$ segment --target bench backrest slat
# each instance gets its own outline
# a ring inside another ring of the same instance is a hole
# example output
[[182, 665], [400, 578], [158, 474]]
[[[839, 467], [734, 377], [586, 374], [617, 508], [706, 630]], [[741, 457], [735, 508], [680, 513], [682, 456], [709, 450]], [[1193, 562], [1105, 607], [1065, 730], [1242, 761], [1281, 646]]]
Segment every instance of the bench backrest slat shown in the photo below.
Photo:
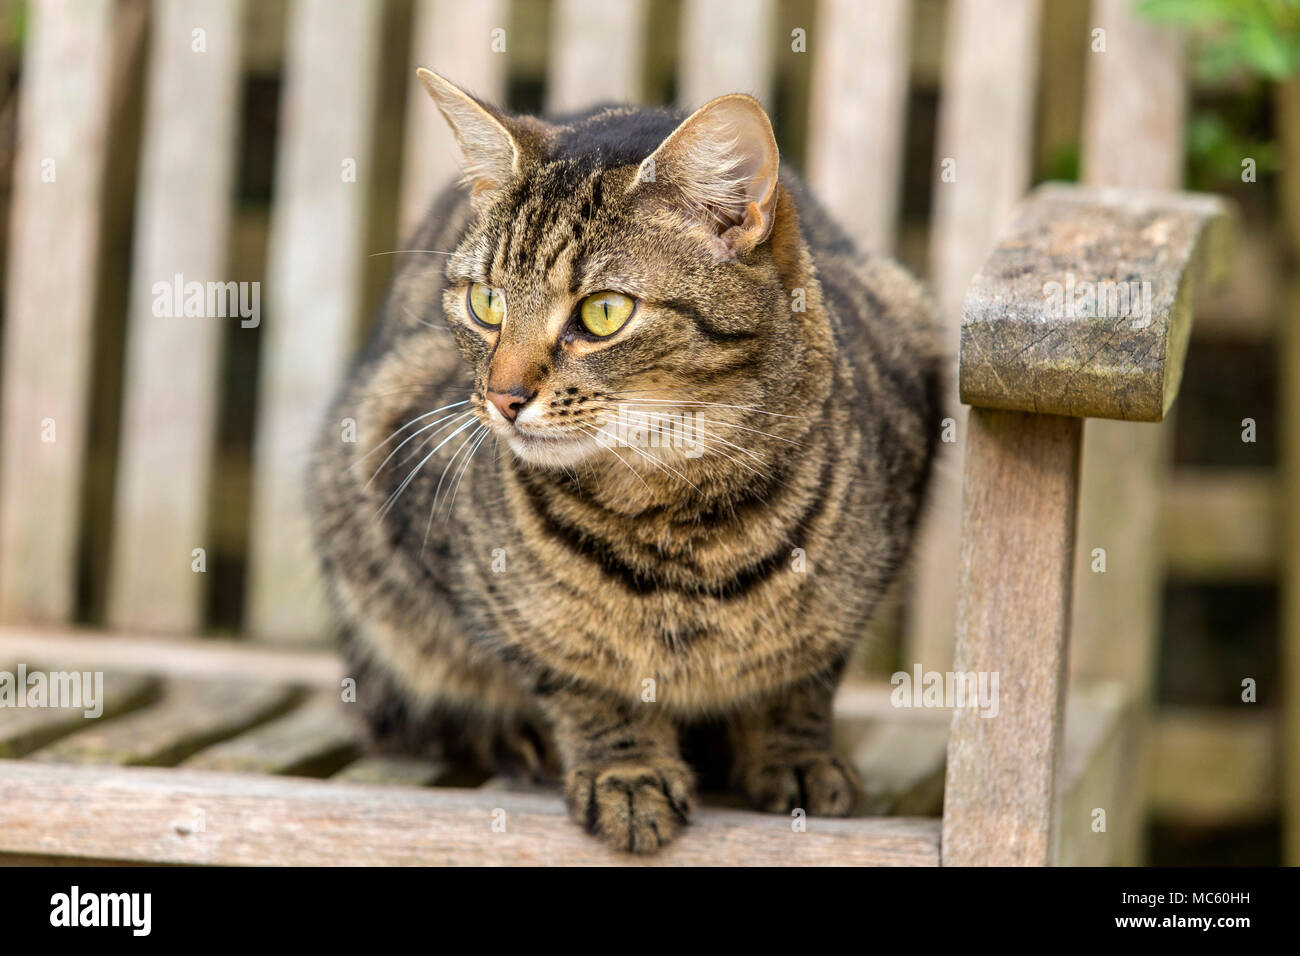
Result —
[[417, 66], [435, 70], [474, 95], [498, 104], [504, 101], [507, 53], [492, 50], [492, 30], [505, 29], [508, 10], [505, 0], [480, 0], [474, 4], [457, 0], [418, 0], [415, 10], [411, 46], [412, 60], [408, 82], [400, 219], [400, 239], [404, 242], [427, 211], [436, 192], [459, 176], [461, 159], [454, 138], [430, 97], [414, 75]]
[[678, 88], [677, 101], [685, 108], [694, 109], [714, 97], [728, 93], [748, 93], [770, 108], [772, 72], [775, 50], [773, 33], [775, 6], [774, 0], [687, 0], [683, 7], [679, 49]]
[[[194, 548], [204, 548], [202, 568], [206, 569], [207, 506], [216, 420], [222, 343], [227, 324], [239, 321], [240, 295], [228, 296], [227, 246], [231, 216], [239, 84], [241, 4], [217, 0], [182, 0], [157, 5], [150, 35], [148, 82], [139, 173], [124, 382], [124, 399], [109, 590], [108, 618], [114, 627], [190, 633], [201, 624], [204, 576], [194, 570]], [[185, 315], [189, 286], [201, 283], [202, 315]]]
[[[1120, 422], [1097, 420], [1086, 423], [1080, 494], [1079, 547], [1076, 562], [1071, 671], [1077, 677], [1122, 681], [1135, 701], [1132, 720], [1142, 722], [1153, 688], [1164, 572], [1159, 549], [1160, 500], [1166, 488], [1172, 443], [1171, 427], [1135, 428]], [[1091, 186], [1174, 189], [1181, 186], [1186, 77], [1179, 34], [1137, 20], [1125, 0], [1094, 0], [1095, 22], [1105, 25], [1106, 53], [1089, 56], [1083, 119], [1081, 179]], [[1111, 858], [1127, 865], [1141, 863], [1146, 785], [1142, 773], [1125, 774], [1117, 801], [1139, 809], [1113, 819], [1109, 838], [1117, 849]], [[1109, 567], [1126, 569], [1124, 574], [1092, 573], [1093, 549], [1104, 542]]]
[[913, 6], [911, 0], [879, 0], [866, 4], [848, 0], [826, 0], [819, 6], [809, 111], [809, 178], [818, 195], [864, 250], [887, 253], [894, 250], [901, 195]]
[[100, 199], [108, 140], [109, 101], [112, 84], [113, 0], [53, 0], [27, 6], [29, 27], [20, 100], [17, 155], [14, 170], [4, 349], [3, 462], [0, 474], [0, 617], [7, 621], [50, 622], [66, 619], [74, 610], [80, 491], [82, 486], [101, 214]]
[[[933, 180], [931, 247], [931, 281], [952, 355], [956, 355], [961, 306], [967, 286], [992, 247], [999, 228], [1030, 185], [1034, 96], [1037, 76], [1040, 5], [1038, 0], [954, 0], [949, 7]], [[959, 474], [964, 435], [954, 444], [943, 444], [932, 492], [932, 507], [918, 550], [916, 580], [906, 635], [905, 660], [919, 662], [928, 670], [947, 671], [951, 666], [956, 617], [957, 541], [960, 517]], [[954, 407], [951, 412], [964, 422], [964, 414]]]
[[354, 343], [361, 293], [382, 6], [369, 3], [337, 3], [332, 0], [297, 0], [290, 6], [273, 209], [270, 230], [258, 410], [253, 461], [256, 475], [251, 519], [250, 580], [247, 626], [253, 636], [274, 640], [320, 640], [327, 621], [303, 500], [306, 465], [325, 410], [344, 372]]
[[645, 0], [557, 0], [551, 11], [547, 82], [547, 111], [561, 113], [601, 103], [640, 102], [645, 54], [643, 41], [647, 10]]

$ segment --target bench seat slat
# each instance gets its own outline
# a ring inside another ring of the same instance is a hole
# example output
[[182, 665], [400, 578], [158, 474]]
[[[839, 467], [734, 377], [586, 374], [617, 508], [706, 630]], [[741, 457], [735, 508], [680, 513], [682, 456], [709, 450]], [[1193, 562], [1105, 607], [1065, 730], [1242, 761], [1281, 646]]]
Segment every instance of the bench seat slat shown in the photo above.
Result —
[[358, 759], [335, 774], [331, 779], [342, 782], [407, 786], [431, 786], [446, 774], [447, 768], [442, 764], [417, 758], [392, 755], [370, 755]]
[[[35, 750], [57, 739], [99, 725], [85, 716], [86, 707], [47, 707], [36, 709], [0, 708], [0, 758], [18, 757]], [[148, 675], [111, 672], [104, 674], [101, 699], [102, 712], [98, 720], [107, 720], [144, 706], [157, 699], [161, 681]], [[45, 668], [28, 664], [28, 673]], [[17, 667], [8, 666], [2, 669], [17, 674]]]
[[179, 680], [166, 683], [159, 703], [113, 720], [103, 721], [37, 751], [32, 758], [37, 761], [88, 764], [173, 765], [206, 746], [232, 736], [275, 716], [291, 706], [297, 694], [291, 687], [233, 681], [203, 682]]
[[[559, 796], [491, 791], [369, 786], [345, 782], [195, 771], [180, 769], [85, 767], [0, 760], [0, 852], [75, 856], [199, 864], [264, 865], [736, 865], [841, 865], [936, 866], [939, 820], [902, 818], [810, 819], [805, 832], [794, 832], [786, 816], [704, 808], [684, 835], [656, 856], [644, 858], [615, 853], [571, 823]], [[505, 832], [493, 830], [494, 811], [504, 811]], [[192, 826], [195, 807], [203, 809], [204, 829]]]
[[361, 727], [356, 717], [348, 712], [336, 693], [315, 695], [293, 711], [242, 734], [201, 751], [185, 761], [183, 766], [193, 769], [215, 770], [308, 776], [327, 776], [359, 754], [361, 742]]

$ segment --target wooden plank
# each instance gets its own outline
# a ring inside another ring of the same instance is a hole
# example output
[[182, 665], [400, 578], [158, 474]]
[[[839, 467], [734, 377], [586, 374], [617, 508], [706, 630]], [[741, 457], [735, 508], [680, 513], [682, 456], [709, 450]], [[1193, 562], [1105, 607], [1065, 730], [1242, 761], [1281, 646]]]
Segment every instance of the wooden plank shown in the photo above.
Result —
[[829, 0], [819, 5], [809, 110], [808, 175], [813, 188], [864, 252], [890, 253], [895, 247], [902, 186], [913, 6], [911, 0], [877, 0], [871, 4], [848, 0]]
[[1275, 818], [1279, 810], [1280, 780], [1278, 723], [1273, 713], [1259, 709], [1259, 705], [1243, 705], [1233, 709], [1162, 708], [1153, 718], [1148, 744], [1151, 813], [1164, 821], [1199, 826], [1222, 826], [1260, 824]]
[[338, 655], [325, 651], [267, 647], [248, 642], [210, 639], [192, 640], [66, 629], [0, 628], [0, 660], [56, 659], [77, 667], [156, 673], [166, 676], [250, 681], [260, 683], [294, 684], [338, 692], [345, 671]]
[[1048, 183], [1035, 189], [1014, 211], [998, 243], [971, 283], [964, 304], [960, 340], [959, 389], [962, 402], [982, 407], [1143, 422], [1161, 421], [1176, 398], [1191, 329], [1192, 309], [1202, 290], [1226, 273], [1231, 251], [1232, 221], [1227, 204], [1213, 195], [1125, 189], [1094, 189]]
[[775, 0], [687, 0], [682, 9], [679, 44], [678, 101], [685, 109], [694, 109], [715, 97], [730, 93], [748, 93], [770, 110], [773, 63], [775, 58], [774, 35]]
[[1083, 105], [1083, 90], [1087, 59], [1095, 55], [1091, 50], [1090, 0], [1054, 0], [1043, 4], [1040, 51], [1041, 60], [1051, 68], [1042, 70], [1039, 77], [1035, 121], [1035, 170], [1060, 170], [1072, 153], [1077, 157]]
[[942, 803], [947, 747], [952, 711], [949, 707], [919, 708], [894, 706], [895, 685], [852, 681], [844, 684], [836, 694], [834, 736], [837, 751], [846, 754], [859, 772], [865, 788], [869, 813], [896, 816], [939, 816]]
[[1058, 801], [1057, 865], [1115, 865], [1128, 861], [1130, 835], [1127, 829], [1127, 819], [1137, 816], [1124, 803], [1130, 796], [1128, 780], [1142, 755], [1132, 715], [1132, 692], [1118, 681], [1073, 687], [1068, 698]]
[[356, 760], [335, 774], [331, 779], [342, 782], [404, 786], [430, 786], [437, 783], [447, 772], [447, 768], [441, 764], [416, 758], [391, 755], [370, 755]]
[[1081, 424], [1078, 419], [975, 408], [971, 411], [963, 493], [956, 673], [998, 674], [999, 712], [990, 719], [971, 706], [956, 709], [953, 718], [946, 779], [942, 854], [945, 865], [1047, 865], [1053, 858], [1053, 824], [1069, 630]]
[[1219, 288], [1212, 290], [1198, 309], [1193, 334], [1197, 340], [1225, 339], [1263, 342], [1273, 340], [1280, 331], [1278, 303], [1284, 301], [1286, 286], [1284, 281], [1283, 250], [1267, 230], [1242, 229], [1237, 238], [1238, 249], [1229, 274]]
[[[1135, 697], [1133, 712], [1135, 751], [1127, 789], [1109, 823], [1122, 849], [1118, 862], [1138, 865], [1144, 856], [1145, 795], [1149, 770], [1140, 749], [1150, 708], [1163, 580], [1159, 542], [1160, 499], [1167, 480], [1172, 432], [1170, 427], [1131, 428], [1115, 422], [1089, 422], [1081, 478], [1080, 539], [1076, 579], [1074, 677], [1089, 680], [1110, 679], [1125, 682]], [[1175, 190], [1181, 183], [1185, 102], [1184, 61], [1178, 31], [1157, 28], [1134, 14], [1132, 4], [1119, 0], [1093, 0], [1092, 22], [1105, 31], [1106, 51], [1088, 56], [1082, 136], [1082, 179], [1090, 185]], [[1091, 570], [1096, 548], [1105, 549], [1107, 572], [1102, 575]]]
[[294, 0], [289, 16], [281, 128], [267, 266], [266, 316], [256, 428], [247, 625], [253, 636], [274, 641], [317, 642], [328, 632], [327, 615], [302, 494], [305, 469], [329, 400], [341, 381], [353, 343], [361, 300], [365, 234], [382, 4], [338, 4], [328, 0]]
[[[1283, 776], [1282, 793], [1284, 843], [1282, 859], [1287, 865], [1300, 866], [1300, 279], [1293, 275], [1287, 292], [1280, 344], [1282, 373], [1280, 407], [1284, 432], [1282, 470], [1285, 559], [1280, 573], [1281, 613], [1280, 628], [1281, 722]], [[1300, 135], [1300, 82], [1291, 81], [1285, 94], [1294, 117], [1290, 135]], [[1300, 222], [1293, 222], [1290, 227], [1300, 233]], [[1292, 156], [1300, 143], [1292, 143]], [[1300, 183], [1295, 188], [1300, 195]]]
[[[862, 727], [846, 750], [850, 760], [862, 779], [870, 812], [884, 815], [938, 817], [942, 807], [949, 728], [947, 720], [917, 719], [873, 722]], [[837, 741], [847, 736], [845, 724], [836, 726]], [[928, 716], [940, 716], [936, 710]]]
[[107, 147], [113, 54], [113, 0], [52, 0], [27, 7], [28, 29], [22, 77], [11, 217], [4, 336], [3, 410], [0, 419], [5, 451], [0, 467], [0, 619], [7, 621], [61, 621], [73, 611], [82, 477], [100, 225], [100, 200]]
[[[1283, 864], [1300, 866], [1300, 279], [1293, 265], [1300, 254], [1300, 170], [1293, 161], [1289, 163], [1279, 179], [1282, 219], [1288, 241], [1288, 276], [1279, 317], [1280, 392], [1278, 406], [1281, 411], [1281, 480], [1284, 491], [1284, 560], [1279, 582], [1281, 600], [1279, 653], [1281, 683], [1282, 791]], [[1300, 157], [1300, 78], [1292, 76], [1276, 84], [1274, 99], [1274, 127], [1278, 132], [1282, 156]]]
[[[68, 855], [177, 863], [244, 865], [825, 865], [935, 866], [938, 861], [938, 821], [910, 819], [808, 819], [806, 832], [794, 832], [787, 817], [704, 808], [684, 835], [655, 857], [637, 857], [613, 852], [570, 822], [559, 797], [471, 790], [375, 787], [339, 782], [181, 770], [87, 767], [0, 761], [0, 851], [36, 855]], [[203, 830], [194, 828], [195, 809], [202, 810]], [[493, 820], [504, 820], [505, 832], [494, 831]]]
[[641, 99], [644, 57], [643, 31], [647, 12], [644, 0], [558, 0], [553, 7], [547, 80], [547, 110], [552, 113], [562, 113], [604, 103], [635, 103]]
[[[204, 576], [192, 570], [194, 548], [207, 548], [207, 504], [216, 419], [218, 375], [224, 329], [230, 322], [253, 323], [258, 317], [242, 318], [239, 299], [223, 302], [214, 315], [206, 298], [206, 284], [232, 281], [225, 268], [230, 221], [239, 84], [241, 3], [222, 0], [174, 0], [157, 6], [150, 30], [150, 53], [137, 207], [122, 417], [122, 435], [107, 616], [114, 626], [191, 633], [201, 625]], [[177, 284], [204, 283], [204, 315], [186, 315], [167, 294], [165, 314], [159, 315], [157, 283], [171, 290]], [[194, 50], [195, 29], [203, 29], [203, 50]]]
[[290, 712], [240, 735], [207, 748], [184, 761], [184, 766], [191, 769], [251, 772], [319, 777], [329, 776], [357, 757], [361, 748], [362, 729], [359, 717], [348, 712], [338, 693], [324, 693], [314, 696]]
[[[933, 183], [933, 221], [930, 237], [930, 274], [950, 355], [956, 355], [962, 301], [970, 280], [984, 260], [1005, 217], [1030, 185], [1034, 90], [1037, 76], [1040, 4], [1037, 0], [953, 0], [948, 6]], [[926, 669], [944, 671], [951, 667], [955, 626], [958, 536], [961, 510], [960, 479], [966, 440], [965, 411], [960, 409], [954, 392], [945, 396], [958, 426], [958, 442], [940, 445], [926, 513], [917, 545], [915, 584], [905, 635], [904, 661], [921, 662]]]
[[1162, 497], [1162, 514], [1159, 522], [1168, 576], [1195, 581], [1269, 581], [1278, 570], [1284, 529], [1279, 483], [1274, 474], [1256, 469], [1199, 469], [1179, 468], [1172, 473]]
[[1091, 185], [1133, 188], [1174, 189], [1182, 183], [1183, 143], [1187, 98], [1180, 32], [1153, 23], [1137, 15], [1128, 0], [1093, 0], [1093, 24], [1105, 30], [1105, 52], [1090, 56], [1086, 78], [1081, 179]]
[[455, 180], [460, 173], [461, 155], [448, 126], [414, 74], [417, 66], [432, 69], [475, 95], [501, 106], [504, 102], [507, 54], [492, 50], [492, 30], [505, 27], [509, 11], [504, 0], [483, 0], [469, 5], [459, 0], [417, 0], [414, 15], [405, 131], [400, 220], [400, 234], [404, 241], [428, 211], [436, 192]]
[[97, 867], [148, 866], [153, 864], [137, 861], [128, 861], [104, 859], [90, 859], [67, 856], [59, 856], [0, 853], [0, 867], [49, 867], [53, 866], [74, 867], [90, 866]]
[[[24, 755], [55, 740], [88, 727], [87, 719], [106, 720], [147, 705], [157, 699], [160, 687], [158, 679], [146, 675], [117, 672], [103, 673], [102, 695], [96, 702], [100, 709], [99, 718], [86, 717], [86, 707], [47, 707], [36, 709], [0, 708], [0, 758], [10, 758]], [[59, 670], [64, 668], [46, 668], [28, 665], [28, 673], [38, 670]], [[14, 674], [14, 668], [4, 668]]]
[[[1029, 186], [1034, 92], [1038, 66], [1038, 29], [1041, 5], [1035, 0], [955, 0], [949, 7], [949, 28], [941, 93], [935, 176], [931, 266], [940, 312], [954, 347], [963, 299], [970, 281], [986, 258], [1002, 223]], [[944, 160], [952, 160], [950, 181], [944, 181]]]
[[507, 774], [499, 774], [489, 778], [477, 787], [478, 791], [497, 791], [513, 793], [527, 793], [541, 795], [547, 794], [558, 795], [559, 791], [557, 787], [523, 777]]
[[297, 695], [291, 687], [235, 681], [205, 681], [175, 680], [165, 683], [159, 703], [115, 720], [103, 722], [64, 738], [36, 752], [31, 759], [49, 762], [90, 764], [173, 765], [201, 749], [258, 724], [289, 708]]

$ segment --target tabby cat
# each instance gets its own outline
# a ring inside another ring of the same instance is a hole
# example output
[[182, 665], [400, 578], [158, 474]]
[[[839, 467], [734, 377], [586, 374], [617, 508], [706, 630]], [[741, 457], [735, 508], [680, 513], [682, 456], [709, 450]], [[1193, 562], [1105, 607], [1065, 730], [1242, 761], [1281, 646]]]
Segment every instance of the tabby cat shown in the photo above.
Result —
[[[374, 334], [347, 381], [320, 438], [309, 488], [319, 552], [344, 631], [345, 652], [376, 744], [541, 777], [560, 774], [572, 819], [620, 850], [649, 853], [671, 841], [691, 815], [697, 782], [685, 748], [690, 727], [728, 744], [696, 769], [729, 772], [729, 781], [760, 810], [842, 816], [860, 806], [861, 781], [830, 747], [831, 700], [847, 660], [907, 555], [938, 431], [938, 348], [932, 312], [916, 282], [891, 260], [861, 257], [794, 176], [781, 170], [770, 122], [748, 95], [719, 96], [688, 116], [656, 109], [604, 108], [553, 122], [507, 114], [424, 69], [418, 75], [452, 128], [464, 155], [464, 183], [443, 195], [409, 245]], [[356, 441], [339, 440], [346, 419], [356, 422]]]

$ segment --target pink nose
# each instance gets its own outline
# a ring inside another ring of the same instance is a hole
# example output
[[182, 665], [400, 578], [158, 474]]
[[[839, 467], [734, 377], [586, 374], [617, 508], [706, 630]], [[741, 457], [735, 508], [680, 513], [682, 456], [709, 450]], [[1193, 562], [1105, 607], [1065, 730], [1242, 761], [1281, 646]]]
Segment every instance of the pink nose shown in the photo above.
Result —
[[507, 420], [513, 422], [519, 413], [535, 393], [526, 393], [521, 389], [513, 389], [505, 392], [487, 390], [487, 397]]

